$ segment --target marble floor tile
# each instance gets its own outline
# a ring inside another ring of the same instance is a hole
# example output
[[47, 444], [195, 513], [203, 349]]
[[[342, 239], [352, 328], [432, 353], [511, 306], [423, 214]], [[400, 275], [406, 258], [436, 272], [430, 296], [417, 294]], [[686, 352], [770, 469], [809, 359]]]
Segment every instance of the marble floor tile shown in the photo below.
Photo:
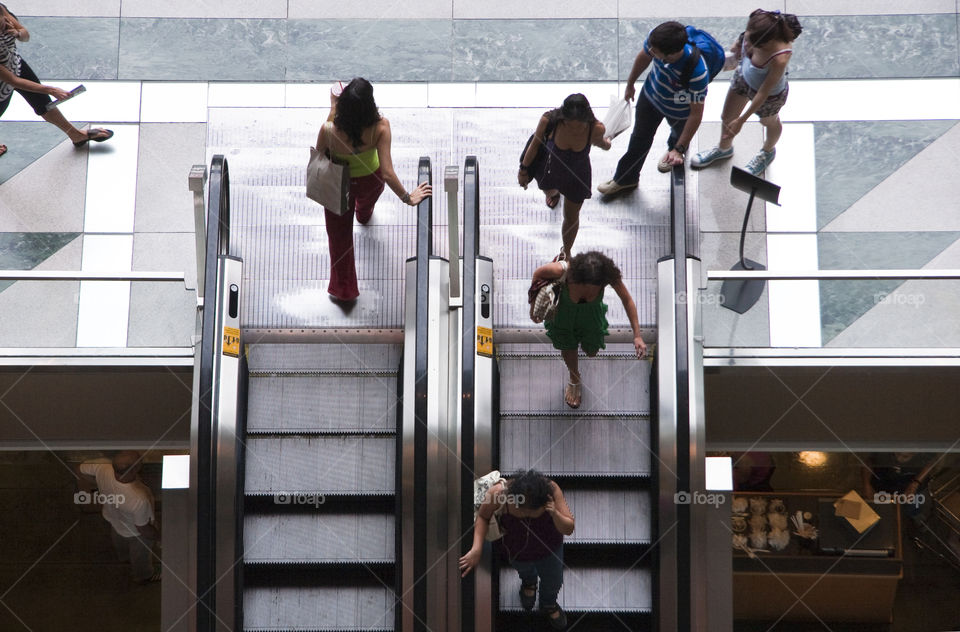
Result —
[[[933, 232], [895, 232], [881, 233], [861, 232], [851, 233], [821, 232], [819, 236], [818, 253], [821, 269], [919, 269], [924, 267], [958, 239], [960, 232], [954, 231]], [[903, 284], [899, 280], [853, 281], [820, 281], [822, 332], [824, 344], [833, 339], [863, 315], [880, 303], [886, 295]]]
[[197, 82], [186, 83], [162, 82], [144, 82], [142, 88], [140, 122], [145, 123], [203, 123], [207, 121], [208, 89], [207, 83]]
[[[141, 82], [104, 81], [88, 81], [83, 84], [87, 91], [59, 107], [64, 116], [78, 126], [84, 121], [96, 120], [109, 123], [138, 122], [140, 113]], [[41, 120], [26, 102], [18, 96], [13, 98], [9, 109], [3, 116], [4, 121], [27, 121], [32, 122]], [[75, 88], [79, 83], [75, 81], [52, 82], [46, 83], [67, 90]]]
[[786, 0], [786, 11], [800, 16], [809, 15], [879, 15], [886, 14], [901, 15], [906, 13], [905, 9], [909, 8], [909, 14], [916, 14], [955, 13], [957, 9], [955, 0], [913, 0], [907, 8], [901, 0]]
[[139, 128], [135, 125], [114, 125], [114, 135], [108, 143], [89, 143], [82, 151], [88, 154], [87, 184], [84, 208], [84, 231], [104, 233], [132, 233], [134, 225]]
[[123, 0], [121, 13], [122, 17], [141, 18], [165, 17], [170, 18], [209, 18], [226, 19], [287, 18], [287, 0], [166, 0], [159, 2], [152, 0]]
[[[957, 20], [955, 14], [925, 15], [810, 16], [802, 19], [804, 32], [797, 40], [794, 54], [790, 62], [790, 77], [795, 79], [806, 78], [860, 78], [956, 77], [959, 73]], [[923, 42], [923, 46], [905, 46], [903, 42]]]
[[[758, 7], [754, 0], [726, 0], [722, 3], [714, 2], [703, 2], [699, 0], [675, 0], [669, 3], [652, 3], [646, 0], [619, 0], [619, 18], [624, 19], [647, 18], [658, 18], [662, 21], [674, 19], [679, 15], [696, 18], [703, 17], [741, 17], [745, 18]], [[784, 10], [784, 0], [769, 0], [762, 5], [767, 10]], [[685, 25], [692, 22], [681, 20]]]
[[287, 19], [288, 37], [285, 80], [328, 82], [354, 76], [361, 76], [373, 82], [381, 81], [402, 82], [439, 80], [448, 82], [452, 77], [450, 70], [453, 28], [450, 20], [400, 20], [394, 19], [372, 20], [323, 20]]
[[209, 166], [206, 160], [206, 124], [146, 123], [140, 126], [139, 152], [137, 160], [135, 233], [193, 233], [195, 225], [193, 213], [193, 195], [187, 188], [187, 174], [194, 163]]
[[[821, 325], [818, 282], [811, 280], [796, 280], [790, 281], [768, 280], [770, 343], [771, 347], [821, 347]], [[772, 271], [788, 271], [795, 270], [814, 271], [818, 269], [816, 235], [812, 233], [794, 234], [767, 234], [768, 269]]]
[[818, 227], [822, 228], [840, 215], [864, 195], [900, 168], [937, 138], [956, 125], [956, 121], [890, 121], [838, 122], [824, 121], [815, 124], [816, 143], [817, 203], [817, 215]]
[[[131, 283], [129, 281], [81, 281], [78, 307], [76, 347], [126, 347]], [[82, 270], [86, 272], [123, 272], [131, 270], [133, 235], [88, 235], [83, 235], [83, 247]]]
[[[960, 102], [960, 79], [932, 79], [843, 80], [791, 80], [788, 104], [779, 113], [784, 122], [829, 121], [925, 120], [946, 119], [955, 120], [960, 116], [956, 103]], [[933, 98], [915, 98], [919, 95], [934, 95]], [[707, 108], [711, 105], [708, 97]]]
[[[179, 283], [160, 283], [132, 282], [131, 287], [128, 338], [127, 346], [140, 347], [190, 346], [195, 327], [196, 309], [196, 294]], [[195, 240], [193, 233], [137, 233], [134, 237], [132, 270], [157, 271], [184, 271], [188, 279], [187, 285], [195, 288], [196, 270]]]
[[615, 20], [592, 19], [588, 20], [453, 20], [454, 41], [453, 76], [455, 81], [609, 81], [617, 79], [617, 24]]
[[476, 84], [476, 107], [504, 108], [527, 107], [550, 109], [559, 106], [568, 95], [578, 92], [586, 96], [597, 118], [602, 121], [611, 102], [611, 98], [618, 101], [622, 98], [623, 89], [617, 82], [563, 83], [489, 83], [485, 82]]
[[[755, 149], [762, 145], [762, 126], [758, 123], [746, 123], [735, 141], [735, 153], [733, 158], [699, 171], [689, 171], [696, 179], [701, 231], [722, 232], [737, 232], [741, 228], [748, 198], [748, 194], [735, 189], [729, 184], [731, 167], [735, 165], [742, 168], [754, 153]], [[716, 145], [719, 139], [720, 123], [702, 123], [688, 154], [691, 158], [697, 151], [705, 151]], [[748, 231], [765, 231], [765, 215], [762, 205], [756, 204], [751, 210]]]
[[80, 2], [73, 0], [33, 0], [28, 4], [16, 7], [16, 12], [19, 17], [38, 16], [61, 17], [119, 17], [120, 13], [121, 0], [87, 0]]
[[208, 85], [207, 107], [284, 107], [286, 98], [286, 90], [284, 84], [226, 83], [215, 82]]
[[[960, 181], [955, 177], [960, 143], [960, 125], [955, 125], [864, 195], [849, 208], [823, 228], [827, 231], [903, 231], [960, 230], [960, 216], [956, 213], [957, 201], [960, 197]], [[917, 204], [918, 195], [922, 195], [923, 204]]]
[[583, 2], [579, 0], [556, 0], [550, 4], [549, 14], [545, 15], [544, 4], [530, 0], [493, 0], [483, 3], [479, 3], [468, 0], [453, 0], [453, 19], [488, 19], [494, 17], [501, 19], [541, 19], [545, 18], [556, 19], [618, 18], [618, 0], [601, 0], [593, 2]]
[[[1, 232], [0, 237], [0, 269], [11, 270], [32, 270], [49, 258], [77, 237], [80, 233], [24, 232]], [[15, 281], [0, 281], [0, 292], [15, 283]]]
[[[38, 281], [28, 282], [20, 281], [0, 293], [0, 316], [4, 326], [0, 328], [0, 347], [74, 347], [76, 341], [77, 315], [79, 295], [79, 283], [66, 281]], [[82, 239], [76, 238], [35, 267], [39, 270], [80, 270]]]
[[[721, 293], [722, 282], [710, 281], [698, 299], [703, 316], [704, 345], [710, 347], [768, 347], [770, 343], [769, 310], [768, 306], [769, 284], [765, 289], [758, 302], [744, 314], [739, 314], [723, 306], [725, 299]], [[738, 259], [739, 233], [729, 232], [708, 232], [702, 234], [700, 248], [703, 274], [710, 270], [728, 270]], [[766, 265], [766, 240], [762, 233], [748, 232], [745, 246], [745, 256]]]
[[[0, 187], [0, 231], [61, 232], [82, 232], [87, 170], [86, 152], [77, 151], [65, 137], [58, 145], [5, 182]], [[54, 181], [58, 186], [49, 186]]]
[[117, 18], [37, 17], [23, 21], [31, 35], [30, 41], [18, 48], [42, 82], [50, 80], [113, 80], [118, 79], [117, 54], [120, 31]]
[[121, 18], [120, 23], [119, 78], [142, 80], [203, 81], [282, 81], [286, 49], [286, 24], [284, 20], [268, 19], [231, 19]]
[[314, 0], [289, 0], [288, 15], [289, 19], [450, 19], [453, 11], [453, 0], [420, 0], [416, 2], [397, 2], [393, 0], [359, 0], [352, 2], [321, 3]]
[[63, 132], [52, 125], [42, 122], [0, 122], [0, 143], [6, 145], [8, 149], [0, 163], [0, 185], [16, 175], [42, 156], [67, 139]]

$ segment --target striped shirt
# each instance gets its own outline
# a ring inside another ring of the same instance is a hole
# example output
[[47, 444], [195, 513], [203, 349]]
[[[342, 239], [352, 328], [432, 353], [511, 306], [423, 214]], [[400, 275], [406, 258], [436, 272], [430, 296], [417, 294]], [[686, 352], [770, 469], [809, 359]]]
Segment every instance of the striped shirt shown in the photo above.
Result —
[[[682, 89], [680, 81], [684, 69], [692, 53], [691, 44], [685, 44], [683, 55], [678, 61], [668, 64], [654, 57], [652, 69], [647, 77], [643, 86], [643, 93], [658, 110], [667, 117], [674, 119], [687, 119], [690, 113], [690, 103], [704, 103], [710, 78], [705, 59], [701, 56], [691, 75], [689, 86], [686, 90]], [[649, 38], [644, 43], [644, 51], [650, 55]]]
[[[21, 59], [17, 50], [16, 41], [16, 37], [12, 34], [5, 32], [0, 32], [0, 65], [4, 66], [16, 76], [20, 76], [21, 66], [20, 67]], [[4, 82], [0, 82], [0, 101], [6, 100], [12, 93], [14, 89], [10, 84]]]

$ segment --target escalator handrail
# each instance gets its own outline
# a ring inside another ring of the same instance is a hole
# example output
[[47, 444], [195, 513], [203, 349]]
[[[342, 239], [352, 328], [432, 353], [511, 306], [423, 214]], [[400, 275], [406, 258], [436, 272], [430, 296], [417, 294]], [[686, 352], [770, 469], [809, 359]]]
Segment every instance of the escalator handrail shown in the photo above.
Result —
[[214, 512], [216, 495], [213, 435], [214, 391], [214, 371], [217, 338], [215, 313], [219, 303], [216, 296], [218, 286], [217, 279], [220, 256], [228, 254], [230, 226], [229, 169], [225, 156], [217, 154], [211, 161], [207, 209], [207, 242], [204, 266], [205, 290], [199, 369], [199, 391], [196, 404], [198, 408], [197, 445], [197, 513], [196, 528], [197, 546], [196, 559], [197, 629], [201, 632], [215, 629], [215, 589], [216, 577]]
[[[463, 295], [462, 319], [464, 334], [461, 341], [461, 428], [460, 523], [462, 533], [472, 533], [473, 523], [472, 503], [466, 501], [473, 498], [473, 480], [483, 474], [476, 472], [475, 453], [475, 342], [472, 330], [476, 322], [476, 259], [479, 254], [479, 196], [479, 170], [477, 156], [467, 156], [465, 160], [463, 187]], [[473, 630], [476, 589], [475, 573], [470, 573], [461, 582], [461, 612], [462, 630]], [[467, 553], [472, 545], [472, 537], [463, 537], [461, 541], [461, 555]]]
[[[674, 268], [674, 307], [676, 354], [675, 360], [676, 380], [676, 458], [675, 469], [677, 490], [691, 490], [691, 460], [689, 400], [689, 351], [687, 343], [689, 328], [693, 325], [688, 322], [686, 301], [680, 301], [675, 297], [688, 296], [692, 288], [687, 288], [686, 261], [690, 254], [687, 235], [685, 176], [684, 165], [676, 165], [671, 173], [671, 239]], [[675, 591], [677, 612], [676, 621], [678, 630], [691, 629], [691, 604], [692, 526], [691, 505], [676, 504], [676, 559], [659, 561], [676, 565], [676, 586], [657, 586], [658, 592]], [[660, 488], [657, 493], [671, 493]]]
[[[433, 251], [432, 208], [432, 196], [424, 198], [419, 204], [417, 209], [416, 276], [416, 342], [414, 370], [414, 455], [413, 488], [415, 495], [427, 489], [428, 409], [428, 342], [430, 321], [429, 306], [429, 266]], [[398, 585], [399, 596], [412, 590], [413, 612], [413, 629], [417, 631], [425, 630], [428, 597], [426, 577], [427, 573], [427, 502], [414, 502], [412, 567], [414, 582], [413, 586]], [[432, 165], [429, 157], [420, 157], [417, 182], [432, 184]]]

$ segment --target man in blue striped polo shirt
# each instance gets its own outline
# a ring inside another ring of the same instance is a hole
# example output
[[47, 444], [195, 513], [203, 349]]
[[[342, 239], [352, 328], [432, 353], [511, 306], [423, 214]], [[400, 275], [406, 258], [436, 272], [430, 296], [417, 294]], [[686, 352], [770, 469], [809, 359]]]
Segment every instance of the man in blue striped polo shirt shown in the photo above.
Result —
[[690, 74], [689, 85], [681, 86], [682, 76], [693, 53], [685, 27], [678, 22], [670, 21], [659, 25], [650, 32], [641, 51], [636, 58], [628, 78], [624, 98], [631, 101], [635, 95], [635, 83], [640, 74], [653, 62], [653, 69], [647, 76], [636, 104], [635, 123], [627, 151], [620, 160], [613, 179], [599, 185], [598, 190], [605, 195], [611, 195], [637, 186], [641, 168], [652, 144], [655, 133], [662, 120], [666, 118], [671, 128], [667, 152], [658, 163], [658, 171], [669, 172], [674, 165], [682, 164], [688, 146], [701, 122], [704, 102], [710, 77], [705, 59], [701, 56]]

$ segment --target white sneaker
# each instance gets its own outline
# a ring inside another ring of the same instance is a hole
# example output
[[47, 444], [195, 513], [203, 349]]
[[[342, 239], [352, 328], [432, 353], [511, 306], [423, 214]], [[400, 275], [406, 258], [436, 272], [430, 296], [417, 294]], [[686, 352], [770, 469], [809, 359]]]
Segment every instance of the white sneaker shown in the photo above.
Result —
[[619, 192], [638, 187], [637, 183], [627, 184], [622, 185], [617, 183], [615, 180], [611, 179], [597, 186], [599, 192], [604, 195], [613, 195]]

